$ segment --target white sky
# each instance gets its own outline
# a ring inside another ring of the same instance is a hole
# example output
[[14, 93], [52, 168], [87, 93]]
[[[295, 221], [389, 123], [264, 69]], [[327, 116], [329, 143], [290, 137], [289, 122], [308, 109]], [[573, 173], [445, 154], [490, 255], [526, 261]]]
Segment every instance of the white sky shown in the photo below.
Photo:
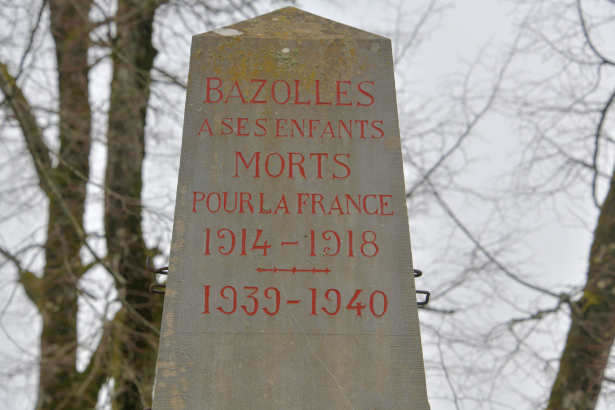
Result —
[[[470, 61], [487, 43], [495, 47], [511, 42], [515, 31], [510, 3], [490, 0], [456, 1], [452, 8], [446, 11], [438, 29], [434, 31], [413, 59], [412, 75], [417, 92], [428, 95], [437, 91], [443, 76], [464, 70], [463, 62]], [[546, 274], [578, 281], [581, 273], [586, 271], [588, 254], [593, 226], [588, 228], [577, 225], [561, 226], [558, 215], [542, 215], [534, 222], [543, 228], [529, 236], [528, 247], [537, 255], [536, 264]], [[480, 183], [492, 179], [514, 165], [512, 154], [518, 153], [519, 147], [509, 124], [498, 118], [491, 118], [478, 130], [482, 137], [481, 143], [472, 145], [473, 154], [480, 158], [479, 164], [473, 166], [473, 171], [469, 177]], [[375, 31], [394, 22], [397, 3], [383, 1], [355, 0], [350, 7], [343, 3], [315, 0], [302, 0], [298, 6], [306, 11], [369, 31]], [[410, 220], [413, 242], [419, 241], [418, 233], [428, 228], [421, 225], [421, 221]], [[414, 248], [413, 255], [416, 266], [423, 266], [428, 272], [427, 263], [428, 259]], [[410, 10], [425, 2], [405, 1], [404, 10]], [[596, 213], [592, 208], [587, 212]]]

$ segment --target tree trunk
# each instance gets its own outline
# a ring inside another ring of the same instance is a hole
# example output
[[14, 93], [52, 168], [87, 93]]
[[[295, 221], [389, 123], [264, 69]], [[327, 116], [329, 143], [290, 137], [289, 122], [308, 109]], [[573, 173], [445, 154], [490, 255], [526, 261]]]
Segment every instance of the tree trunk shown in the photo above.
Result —
[[560, 361], [560, 368], [551, 393], [548, 410], [587, 410], [595, 408], [600, 392], [604, 373], [615, 337], [615, 175], [611, 181], [609, 193], [602, 207], [590, 254], [589, 269], [583, 296], [579, 302], [571, 304], [571, 317], [572, 321], [565, 348]]
[[50, 0], [51, 30], [55, 42], [58, 74], [59, 112], [59, 162], [55, 168], [47, 169], [47, 183], [52, 185], [53, 194], [49, 196], [49, 223], [45, 247], [46, 264], [39, 288], [40, 292], [36, 303], [42, 316], [40, 379], [37, 409], [83, 408], [93, 404], [88, 397], [72, 397], [73, 383], [76, 378], [77, 316], [78, 281], [83, 273], [80, 254], [83, 238], [82, 230], [86, 185], [89, 169], [91, 115], [88, 95], [88, 65], [89, 29], [88, 16], [91, 4], [91, 0]]
[[[163, 297], [148, 292], [153, 276], [145, 272], [144, 263], [149, 252], [143, 240], [141, 226], [141, 214], [142, 166], [145, 144], [144, 138], [147, 108], [150, 92], [150, 72], [157, 52], [152, 44], [154, 12], [160, 1], [120, 0], [118, 4], [117, 20], [117, 35], [113, 49], [113, 77], [111, 87], [108, 139], [108, 160], [106, 174], [106, 200], [105, 225], [109, 260], [126, 281], [125, 285], [118, 284], [118, 290], [139, 315], [159, 328], [161, 318]], [[113, 409], [130, 409], [149, 406], [151, 402], [158, 348], [158, 336], [145, 326], [139, 318], [123, 309], [116, 316], [114, 323], [114, 353], [116, 357], [110, 376], [115, 379]]]

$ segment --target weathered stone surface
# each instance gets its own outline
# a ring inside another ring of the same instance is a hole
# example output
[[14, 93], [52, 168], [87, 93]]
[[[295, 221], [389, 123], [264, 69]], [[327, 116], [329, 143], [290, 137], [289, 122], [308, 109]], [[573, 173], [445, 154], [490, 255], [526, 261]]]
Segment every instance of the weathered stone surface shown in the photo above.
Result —
[[193, 37], [181, 160], [168, 284], [166, 290], [154, 409], [428, 409], [409, 239], [390, 40], [288, 7], [254, 19]]

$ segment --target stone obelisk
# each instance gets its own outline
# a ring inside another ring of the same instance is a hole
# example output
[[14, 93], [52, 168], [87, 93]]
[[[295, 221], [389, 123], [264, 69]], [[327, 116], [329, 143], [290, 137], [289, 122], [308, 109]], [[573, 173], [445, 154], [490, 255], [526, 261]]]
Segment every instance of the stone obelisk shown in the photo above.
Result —
[[412, 264], [391, 48], [391, 40], [289, 7], [259, 17], [193, 37], [173, 235], [153, 409], [428, 409]]

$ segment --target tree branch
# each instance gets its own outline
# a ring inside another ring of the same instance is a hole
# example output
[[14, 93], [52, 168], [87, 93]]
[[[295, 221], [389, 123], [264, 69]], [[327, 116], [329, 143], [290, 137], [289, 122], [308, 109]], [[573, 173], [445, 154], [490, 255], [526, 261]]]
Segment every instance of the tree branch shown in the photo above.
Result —
[[588, 45], [596, 56], [600, 59], [603, 64], [615, 65], [615, 61], [609, 59], [602, 55], [596, 48], [593, 43], [589, 34], [583, 11], [582, 9], [581, 0], [577, 0], [577, 9], [579, 14], [579, 18], [582, 26], [583, 34], [586, 40]]
[[607, 114], [615, 100], [615, 89], [611, 95], [609, 99], [606, 103], [604, 107], [600, 112], [600, 119], [597, 125], [595, 135], [595, 144], [593, 156], [594, 171], [592, 182], [592, 195], [595, 205], [600, 209], [601, 207], [598, 202], [597, 195], [596, 197], [598, 172], [597, 161], [598, 157], [599, 147], [600, 140], [606, 120]]
[[33, 28], [32, 28], [28, 44], [20, 62], [20, 63], [17, 75], [15, 78], [15, 81], [19, 79], [19, 78], [23, 72], [23, 67], [27, 56], [33, 44], [35, 34], [40, 24], [41, 20], [47, 1], [48, 0], [42, 0], [41, 8], [38, 14], [36, 22]]
[[[474, 115], [472, 119], [467, 119], [465, 129], [461, 132], [453, 145], [442, 155], [438, 159], [426, 172], [422, 173], [421, 179], [406, 193], [406, 197], [410, 198], [419, 187], [428, 181], [431, 176], [453, 153], [459, 149], [464, 141], [472, 132], [480, 121], [492, 108], [498, 94], [506, 72], [511, 63], [516, 51], [517, 45], [521, 36], [517, 36], [513, 46], [507, 56], [502, 66], [496, 76], [490, 93], [483, 107]], [[480, 61], [482, 54], [482, 50], [476, 57], [465, 76], [464, 83], [463, 106], [467, 106], [467, 83], [472, 75], [475, 68]]]
[[480, 243], [463, 223], [459, 219], [444, 200], [443, 200], [430, 180], [426, 180], [432, 190], [432, 193], [444, 211], [455, 223], [478, 249], [499, 269], [507, 276], [516, 282], [535, 291], [549, 295], [556, 298], [567, 298], [567, 295], [554, 293], [546, 289], [530, 283], [522, 279], [517, 275], [513, 273], [504, 266]]
[[32, 108], [19, 87], [16, 83], [16, 79], [11, 76], [6, 65], [0, 61], [0, 89], [5, 96], [6, 101], [13, 112], [18, 121], [26, 142], [29, 151], [34, 161], [35, 168], [37, 172], [42, 188], [49, 198], [51, 192], [49, 187], [45, 182], [44, 174], [50, 172], [52, 168], [49, 150], [45, 143], [41, 130], [32, 111]]
[[22, 268], [21, 264], [17, 257], [13, 255], [6, 250], [0, 247], [0, 252], [5, 258], [13, 263], [18, 270], [20, 275], [19, 281], [22, 285], [27, 295], [34, 304], [38, 306], [38, 300], [40, 296], [41, 289], [40, 288], [40, 279], [33, 273], [27, 270]]
[[[62, 196], [59, 188], [53, 180], [48, 174], [43, 174], [45, 180], [49, 185], [51, 192], [55, 195], [78, 235], [82, 243], [89, 251], [99, 264], [100, 263], [120, 284], [125, 284], [126, 280], [117, 269], [114, 268], [111, 263], [105, 261], [97, 255], [87, 242], [87, 238], [83, 228], [73, 215], [68, 206], [68, 205]], [[161, 331], [157, 328], [133, 308], [119, 292], [118, 298], [124, 307], [136, 318], [148, 328], [157, 334]], [[35, 161], [40, 161], [40, 159], [34, 157]]]

